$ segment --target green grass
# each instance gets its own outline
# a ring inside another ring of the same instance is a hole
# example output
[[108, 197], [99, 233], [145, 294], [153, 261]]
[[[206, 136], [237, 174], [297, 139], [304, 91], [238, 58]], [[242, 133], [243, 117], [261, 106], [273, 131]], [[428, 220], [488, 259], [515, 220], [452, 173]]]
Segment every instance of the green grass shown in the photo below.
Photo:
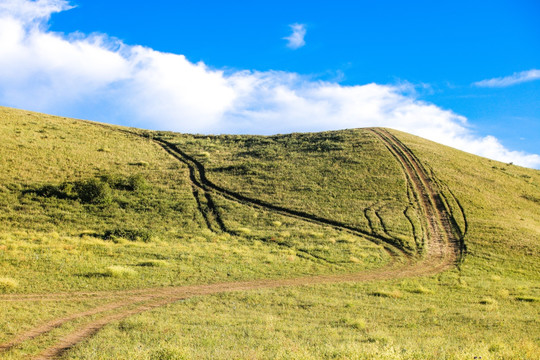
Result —
[[[0, 137], [5, 140], [0, 151], [0, 221], [4, 225], [0, 235], [0, 246], [8, 251], [0, 252], [1, 276], [15, 275], [19, 292], [39, 292], [89, 289], [102, 290], [174, 285], [323, 273], [346, 272], [376, 267], [388, 261], [387, 255], [378, 247], [362, 239], [327, 228], [245, 207], [215, 196], [230, 227], [250, 234], [234, 236], [209, 230], [193, 196], [187, 167], [171, 157], [156, 143], [106, 127], [87, 122], [49, 116], [4, 108], [1, 113]], [[112, 266], [135, 266], [142, 260], [165, 260], [171, 264], [166, 267], [145, 267], [137, 277], [102, 277], [105, 268]], [[340, 261], [336, 265], [305, 254], [311, 251], [324, 254], [331, 261]], [[270, 221], [282, 221], [286, 226], [274, 226]], [[352, 255], [362, 261], [355, 263], [349, 261]], [[335, 247], [328, 239], [338, 240]], [[345, 237], [351, 242], [338, 242]]]
[[[239, 192], [243, 195], [366, 229], [371, 221], [380, 232], [386, 227], [390, 234], [402, 238], [404, 245], [414, 248], [415, 244], [411, 225], [403, 213], [409, 206], [406, 180], [399, 165], [381, 143], [371, 133], [361, 130], [347, 130], [338, 132], [280, 135], [270, 137], [254, 136], [197, 136], [181, 134], [165, 134], [167, 140], [176, 144], [204, 165], [208, 173], [208, 178], [224, 188]], [[411, 207], [411, 216], [417, 217], [416, 211]], [[383, 224], [375, 213], [379, 214]]]
[[[282, 289], [194, 298], [130, 318], [108, 326], [95, 337], [69, 354], [68, 359], [149, 359], [159, 349], [172, 349], [186, 358], [202, 359], [259, 358], [298, 359], [472, 359], [534, 359], [538, 357], [537, 320], [537, 307], [508, 298], [497, 297], [495, 306], [480, 303], [485, 296], [495, 290], [471, 286], [462, 286], [451, 273], [436, 279], [424, 279], [434, 290], [433, 294], [412, 294], [405, 291], [410, 285], [408, 281], [377, 284], [346, 284]], [[383, 286], [390, 291], [402, 291], [402, 297], [372, 296]]]
[[[187, 166], [150, 139], [166, 139], [203, 164], [213, 183], [248, 197], [322, 217], [393, 238], [411, 252], [422, 250], [421, 213], [409, 198], [406, 179], [397, 161], [372, 133], [362, 129], [320, 133], [261, 136], [203, 136], [129, 129], [136, 135], [123, 132], [123, 128], [5, 108], [0, 111], [0, 293], [12, 294], [133, 289], [328, 274], [344, 274], [378, 268], [388, 263], [390, 257], [382, 248], [355, 234], [240, 203], [213, 193], [211, 200], [193, 191]], [[87, 342], [79, 344], [64, 355], [70, 359], [227, 359], [232, 358], [367, 359], [536, 359], [539, 353], [540, 276], [537, 269], [540, 252], [540, 172], [481, 158], [397, 131], [391, 131], [408, 146], [436, 178], [461, 230], [466, 230], [467, 255], [459, 266], [433, 276], [408, 279], [295, 287], [232, 293], [191, 298], [110, 324]], [[23, 331], [57, 317], [91, 308], [106, 301], [90, 297], [71, 301], [0, 301], [0, 344]], [[78, 326], [102, 315], [97, 315], [66, 324], [0, 355], [8, 359], [29, 358]], [[457, 215], [461, 205], [466, 218]]]

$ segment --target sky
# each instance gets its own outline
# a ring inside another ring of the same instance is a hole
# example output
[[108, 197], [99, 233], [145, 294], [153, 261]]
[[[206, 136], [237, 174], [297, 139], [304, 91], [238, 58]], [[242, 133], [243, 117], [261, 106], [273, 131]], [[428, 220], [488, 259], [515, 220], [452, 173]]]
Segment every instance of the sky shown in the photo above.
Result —
[[540, 169], [540, 2], [536, 0], [488, 1], [309, 1], [155, 1], [149, 2], [86, 0], [0, 0], [0, 105], [116, 124], [153, 129], [212, 134], [231, 133], [269, 134], [380, 126], [398, 129], [469, 152], [494, 159]]

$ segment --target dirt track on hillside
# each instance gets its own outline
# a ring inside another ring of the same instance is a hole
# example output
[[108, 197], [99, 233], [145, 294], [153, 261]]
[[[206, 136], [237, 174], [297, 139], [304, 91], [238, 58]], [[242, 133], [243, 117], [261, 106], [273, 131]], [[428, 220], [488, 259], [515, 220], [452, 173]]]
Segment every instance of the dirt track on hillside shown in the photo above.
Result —
[[[195, 190], [203, 192], [212, 207], [212, 195], [219, 195], [235, 201], [311, 222], [328, 226], [353, 233], [383, 246], [393, 259], [386, 267], [355, 274], [312, 276], [288, 279], [241, 281], [237, 282], [162, 288], [101, 292], [83, 292], [48, 294], [9, 295], [0, 296], [0, 301], [49, 301], [101, 298], [111, 298], [111, 302], [88, 310], [53, 320], [29, 330], [0, 345], [0, 352], [7, 351], [25, 342], [74, 320], [101, 314], [102, 316], [83, 325], [73, 332], [58, 340], [56, 344], [44, 350], [34, 359], [52, 359], [58, 357], [76, 344], [91, 336], [109, 323], [146, 311], [190, 297], [227, 292], [342, 282], [370, 281], [401, 278], [434, 274], [454, 266], [463, 255], [464, 248], [462, 232], [456, 224], [452, 211], [441, 194], [438, 184], [422, 165], [411, 150], [389, 132], [383, 129], [371, 129], [372, 134], [380, 139], [402, 167], [418, 207], [424, 218], [424, 231], [427, 235], [424, 240], [423, 253], [416, 256], [406, 252], [390, 237], [359, 229], [324, 218], [252, 199], [220, 187], [207, 179], [203, 166], [183, 152], [175, 145], [162, 140], [153, 140], [173, 156], [188, 165], [192, 184]], [[206, 219], [207, 225], [216, 220], [221, 231], [227, 231], [217, 212], [218, 219]]]

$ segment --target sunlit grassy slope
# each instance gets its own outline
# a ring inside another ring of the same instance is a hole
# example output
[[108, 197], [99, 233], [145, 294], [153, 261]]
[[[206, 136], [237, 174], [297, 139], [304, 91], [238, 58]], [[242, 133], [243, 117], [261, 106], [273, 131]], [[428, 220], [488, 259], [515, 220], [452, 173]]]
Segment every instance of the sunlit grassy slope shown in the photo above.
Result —
[[[31, 292], [158, 286], [266, 277], [280, 277], [306, 274], [347, 272], [380, 266], [388, 261], [388, 256], [378, 246], [351, 234], [243, 205], [215, 196], [217, 209], [230, 232], [218, 231], [205, 223], [204, 213], [213, 212], [194, 196], [187, 166], [170, 156], [156, 143], [142, 137], [92, 123], [3, 108], [1, 127], [0, 220], [3, 225], [1, 235], [3, 272], [0, 276], [16, 275], [17, 288], [4, 291]], [[91, 181], [107, 187], [105, 198], [94, 201], [81, 198], [76, 189]], [[126, 266], [136, 270], [139, 276], [110, 276], [109, 266]], [[168, 266], [138, 266], [152, 260], [163, 260]], [[364, 223], [364, 202], [353, 211]], [[312, 174], [317, 175], [317, 163], [304, 166]], [[205, 149], [191, 145], [186, 150], [196, 153]], [[402, 181], [386, 177], [389, 186]], [[291, 186], [301, 186], [302, 180], [292, 180]], [[407, 236], [411, 229], [396, 230]], [[316, 213], [326, 206], [308, 209]], [[141, 186], [134, 188], [132, 182], [141, 181]], [[386, 155], [386, 161], [392, 164], [392, 156]], [[231, 147], [230, 156], [235, 156], [235, 149]], [[327, 207], [336, 207], [327, 200]], [[330, 182], [327, 187], [337, 190]], [[393, 193], [401, 197], [399, 189]]]
[[[420, 212], [410, 200], [405, 175], [394, 157], [372, 133], [363, 129], [273, 136], [201, 136], [131, 129], [129, 134], [115, 127], [0, 107], [0, 293], [23, 293], [122, 289], [323, 274], [352, 273], [388, 264], [389, 256], [381, 247], [351, 233], [213, 196], [214, 209], [193, 188], [187, 166], [165, 152], [152, 138], [168, 140], [204, 165], [209, 181], [248, 197], [322, 217], [395, 239], [407, 251], [421, 253], [423, 234], [413, 231], [421, 221]], [[466, 216], [455, 220], [466, 234], [467, 255], [459, 267], [431, 277], [354, 284], [322, 285], [195, 298], [109, 325], [102, 332], [65, 355], [69, 358], [115, 359], [182, 358], [412, 358], [538, 358], [540, 343], [538, 314], [540, 309], [540, 172], [481, 158], [392, 130], [432, 172], [444, 192], [455, 195]], [[0, 343], [24, 329], [90, 304], [62, 302], [33, 304], [11, 302], [0, 309]], [[48, 339], [41, 339], [5, 355], [22, 359]]]

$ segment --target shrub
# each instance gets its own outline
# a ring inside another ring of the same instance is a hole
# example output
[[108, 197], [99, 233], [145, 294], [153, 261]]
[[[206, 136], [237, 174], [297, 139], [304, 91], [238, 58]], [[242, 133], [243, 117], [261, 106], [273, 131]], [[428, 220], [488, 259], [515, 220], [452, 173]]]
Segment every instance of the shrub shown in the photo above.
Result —
[[112, 202], [112, 191], [109, 184], [99, 179], [89, 179], [84, 181], [76, 182], [74, 186], [74, 190], [80, 200], [85, 203], [100, 204], [104, 204]]
[[111, 188], [119, 190], [138, 191], [143, 189], [147, 187], [147, 183], [143, 176], [139, 174], [131, 175], [127, 178], [121, 175], [117, 174], [107, 174], [100, 176], [100, 180], [108, 184]]
[[37, 189], [35, 192], [37, 195], [48, 198], [53, 197], [61, 198], [65, 195], [63, 191], [62, 192], [61, 187], [48, 184]]
[[139, 161], [130, 163], [128, 164], [134, 166], [148, 167], [150, 164], [146, 161]]
[[15, 280], [11, 278], [5, 277], [0, 277], [0, 293], [4, 293], [12, 291], [18, 287], [18, 282]]
[[153, 237], [152, 231], [145, 229], [135, 229], [118, 228], [105, 231], [103, 238], [106, 240], [112, 240], [116, 238], [123, 238], [131, 241], [135, 241], [150, 242]]
[[383, 290], [378, 290], [380, 291], [375, 291], [370, 294], [373, 296], [390, 298], [400, 298], [402, 297], [402, 293], [398, 290], [389, 291]]
[[102, 182], [106, 183], [113, 189], [123, 189], [125, 186], [125, 181], [123, 177], [121, 175], [117, 174], [104, 174], [99, 177], [99, 178]]
[[48, 198], [69, 199], [73, 199], [77, 197], [73, 192], [72, 185], [68, 183], [64, 183], [57, 185], [47, 184], [36, 188], [26, 189], [28, 190], [23, 190], [23, 194], [32, 193], [38, 196]]
[[120, 321], [118, 324], [118, 329], [125, 332], [136, 331], [140, 329], [144, 329], [147, 325], [143, 321], [135, 319], [127, 319]]
[[138, 191], [143, 190], [147, 187], [147, 185], [146, 181], [143, 176], [139, 174], [135, 174], [128, 177], [126, 186], [128, 190], [134, 191]]

